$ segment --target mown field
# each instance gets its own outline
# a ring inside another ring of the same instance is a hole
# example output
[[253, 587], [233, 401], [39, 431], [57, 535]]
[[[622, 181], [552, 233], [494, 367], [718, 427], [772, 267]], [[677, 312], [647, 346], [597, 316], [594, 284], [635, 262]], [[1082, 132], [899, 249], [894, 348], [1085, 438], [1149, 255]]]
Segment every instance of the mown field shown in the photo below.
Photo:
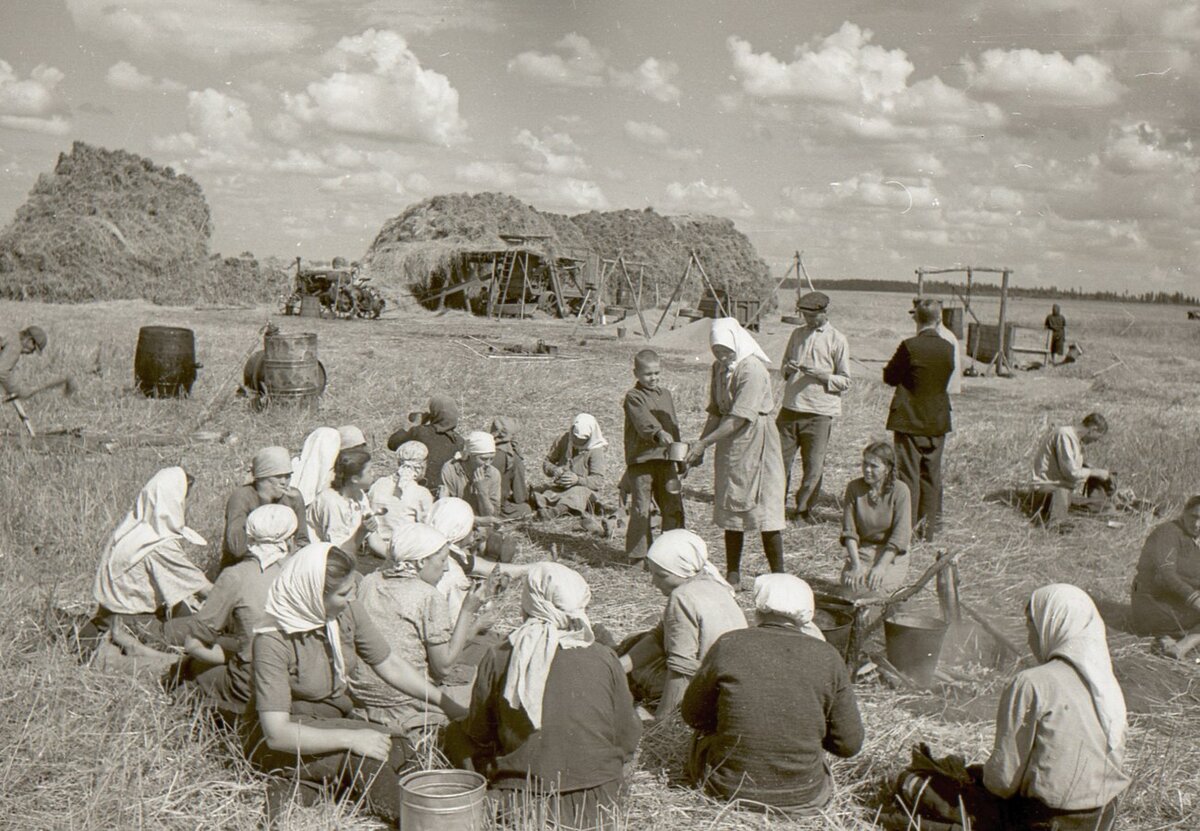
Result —
[[[46, 356], [22, 362], [25, 381], [71, 371], [82, 384], [75, 399], [41, 396], [26, 405], [38, 428], [75, 428], [116, 441], [111, 451], [76, 443], [36, 448], [21, 438], [15, 416], [6, 411], [0, 444], [0, 591], [7, 600], [0, 622], [0, 824], [31, 828], [255, 828], [261, 823], [264, 788], [189, 698], [167, 696], [151, 679], [82, 668], [48, 623], [48, 608], [90, 611], [92, 573], [106, 533], [127, 509], [142, 483], [159, 467], [180, 463], [198, 478], [188, 523], [216, 542], [225, 496], [241, 480], [254, 450], [269, 443], [296, 449], [314, 426], [356, 423], [390, 467], [383, 441], [400, 420], [438, 390], [458, 398], [465, 429], [484, 428], [498, 413], [513, 417], [535, 481], [541, 455], [577, 410], [594, 413], [612, 444], [611, 485], [620, 477], [621, 397], [632, 381], [629, 358], [643, 344], [633, 331], [627, 340], [597, 339], [589, 329], [557, 322], [493, 323], [465, 316], [391, 310], [379, 323], [273, 319], [286, 331], [316, 330], [331, 383], [318, 410], [252, 412], [242, 399], [223, 400], [272, 310], [193, 310], [127, 303], [57, 306], [4, 302], [0, 309], [12, 325], [42, 324], [51, 334]], [[1116, 525], [1084, 520], [1071, 535], [1045, 534], [995, 497], [1023, 478], [1035, 440], [1048, 423], [1072, 420], [1095, 408], [1110, 417], [1111, 437], [1091, 451], [1099, 463], [1172, 516], [1186, 496], [1200, 488], [1200, 327], [1176, 308], [1071, 303], [1063, 309], [1086, 356], [1074, 366], [970, 380], [955, 402], [956, 427], [947, 452], [946, 532], [936, 544], [915, 549], [914, 574], [928, 564], [938, 547], [959, 551], [963, 598], [1022, 641], [1019, 615], [1030, 589], [1051, 581], [1072, 581], [1093, 593], [1115, 625], [1109, 639], [1133, 714], [1127, 761], [1137, 780], [1123, 802], [1122, 829], [1200, 828], [1200, 675], [1195, 664], [1179, 665], [1149, 654], [1146, 643], [1118, 630], [1134, 562], [1154, 516], [1127, 515]], [[992, 668], [987, 637], [974, 634], [961, 651], [960, 683], [930, 694], [893, 690], [871, 679], [858, 687], [869, 741], [859, 758], [833, 764], [840, 791], [825, 817], [799, 822], [730, 811], [676, 784], [688, 735], [679, 723], [656, 724], [647, 732], [633, 785], [628, 828], [870, 828], [891, 780], [917, 739], [979, 760], [990, 749], [993, 697], [1012, 665]], [[890, 391], [878, 382], [881, 362], [910, 330], [907, 296], [835, 292], [831, 318], [849, 336], [857, 378], [831, 444], [822, 517], [833, 519], [842, 487], [857, 473], [859, 449], [882, 434]], [[621, 636], [654, 622], [663, 604], [644, 573], [622, 566], [619, 543], [590, 539], [565, 523], [524, 529], [520, 558], [544, 558], [553, 545], [593, 586], [592, 616]], [[185, 325], [195, 330], [203, 369], [190, 401], [147, 401], [132, 391], [133, 354], [140, 325]], [[686, 439], [703, 425], [709, 356], [686, 331], [659, 338]], [[788, 569], [805, 577], [834, 579], [841, 564], [835, 521], [785, 532]], [[482, 357], [461, 344], [468, 335], [503, 345], [544, 339], [561, 346], [560, 359], [539, 362]], [[710, 522], [711, 466], [686, 480], [688, 522], [722, 558], [720, 535]], [[345, 805], [293, 812], [288, 828], [369, 828], [376, 824]], [[788, 332], [774, 316], [759, 340], [777, 358]], [[1011, 316], [1036, 325], [1049, 309], [1018, 301]], [[756, 543], [747, 543], [746, 578], [766, 568]], [[509, 589], [502, 628], [517, 624], [516, 592]], [[197, 429], [223, 434], [225, 441], [190, 441]], [[979, 315], [990, 321], [995, 309], [980, 303]], [[215, 558], [215, 542], [199, 558]]]

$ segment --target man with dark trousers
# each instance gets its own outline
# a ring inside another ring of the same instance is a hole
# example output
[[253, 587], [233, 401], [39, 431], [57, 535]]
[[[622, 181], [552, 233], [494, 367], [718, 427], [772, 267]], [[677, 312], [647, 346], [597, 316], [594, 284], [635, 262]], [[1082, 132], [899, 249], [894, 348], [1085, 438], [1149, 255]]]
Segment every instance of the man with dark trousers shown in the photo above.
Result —
[[895, 388], [886, 428], [893, 432], [896, 461], [896, 476], [907, 485], [912, 495], [912, 519], [914, 531], [920, 538], [931, 542], [940, 525], [942, 496], [941, 466], [945, 435], [951, 431], [951, 407], [946, 387], [954, 369], [954, 348], [938, 335], [939, 305], [936, 300], [922, 299], [911, 311], [918, 333], [901, 343], [883, 371], [883, 382]]

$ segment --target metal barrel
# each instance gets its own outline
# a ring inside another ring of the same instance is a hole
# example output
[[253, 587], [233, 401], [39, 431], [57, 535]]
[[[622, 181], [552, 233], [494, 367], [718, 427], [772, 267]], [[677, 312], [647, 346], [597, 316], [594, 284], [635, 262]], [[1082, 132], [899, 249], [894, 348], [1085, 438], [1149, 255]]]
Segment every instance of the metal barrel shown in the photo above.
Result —
[[161, 326], [146, 326], [140, 328], [135, 355], [134, 366], [136, 383], [142, 394], [149, 397], [189, 397], [197, 372], [194, 332], [188, 328]]
[[889, 662], [919, 685], [929, 686], [933, 684], [947, 625], [944, 620], [923, 615], [911, 614], [896, 614], [884, 620], [886, 654]]
[[477, 773], [458, 770], [428, 770], [412, 773], [402, 778], [399, 783], [401, 800], [400, 813], [400, 827], [406, 831], [483, 831], [487, 828], [486, 779]]
[[324, 392], [325, 380], [324, 370], [317, 357], [317, 335], [313, 333], [273, 334], [264, 337], [264, 354], [261, 366], [261, 388], [272, 401], [286, 401], [311, 402]]
[[299, 310], [299, 316], [304, 317], [312, 317], [317, 318], [321, 317], [321, 304], [319, 295], [306, 294], [301, 296], [301, 300]]

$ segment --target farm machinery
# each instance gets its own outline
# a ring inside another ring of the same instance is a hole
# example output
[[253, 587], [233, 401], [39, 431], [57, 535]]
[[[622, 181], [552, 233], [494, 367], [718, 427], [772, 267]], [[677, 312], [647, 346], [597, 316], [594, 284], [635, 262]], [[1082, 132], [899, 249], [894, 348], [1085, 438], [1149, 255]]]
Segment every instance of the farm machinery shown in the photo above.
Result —
[[350, 264], [342, 257], [335, 257], [329, 267], [306, 265], [297, 257], [294, 290], [283, 302], [283, 313], [287, 315], [305, 314], [350, 319], [354, 318], [377, 319], [387, 303], [377, 289], [369, 283], [370, 278], [359, 277], [357, 263]]

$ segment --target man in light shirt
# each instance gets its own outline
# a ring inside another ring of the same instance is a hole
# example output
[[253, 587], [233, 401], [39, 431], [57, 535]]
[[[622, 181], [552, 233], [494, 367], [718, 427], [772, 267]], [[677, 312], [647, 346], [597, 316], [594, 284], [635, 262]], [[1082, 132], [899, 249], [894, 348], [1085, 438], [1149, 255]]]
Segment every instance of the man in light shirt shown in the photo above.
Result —
[[795, 496], [795, 515], [799, 521], [812, 524], [811, 512], [820, 495], [824, 461], [834, 419], [842, 414], [841, 396], [851, 387], [847, 339], [829, 323], [827, 312], [829, 298], [822, 292], [813, 291], [801, 296], [796, 307], [806, 320], [804, 325], [794, 330], [786, 347], [782, 363], [782, 373], [785, 383], [783, 404], [776, 423], [780, 436], [784, 464], [790, 486], [792, 465], [797, 449], [801, 453], [802, 477]]
[[1045, 525], [1054, 526], [1066, 519], [1071, 502], [1072, 495], [1076, 488], [1091, 479], [1107, 482], [1111, 474], [1105, 469], [1086, 466], [1083, 453], [1084, 445], [1095, 443], [1108, 432], [1108, 423], [1101, 413], [1091, 413], [1082, 419], [1078, 427], [1068, 425], [1054, 428], [1043, 437], [1033, 459], [1033, 481], [1040, 497], [1038, 515]]

